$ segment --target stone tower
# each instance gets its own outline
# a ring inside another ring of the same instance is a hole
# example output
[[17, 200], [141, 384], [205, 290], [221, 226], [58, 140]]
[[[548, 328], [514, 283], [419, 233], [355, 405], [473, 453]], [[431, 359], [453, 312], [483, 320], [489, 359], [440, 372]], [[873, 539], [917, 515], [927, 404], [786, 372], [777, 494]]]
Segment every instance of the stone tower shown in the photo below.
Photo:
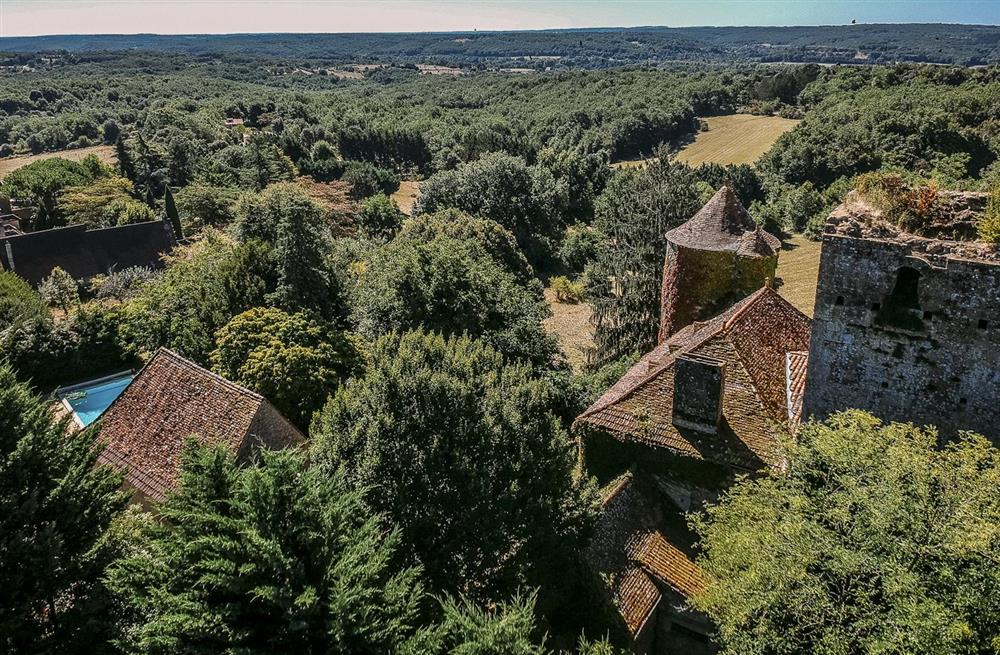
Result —
[[964, 429], [980, 432], [1000, 444], [1000, 249], [975, 241], [975, 219], [985, 204], [985, 194], [944, 192], [939, 195], [943, 216], [917, 237], [884, 220], [879, 213], [853, 192], [831, 215], [824, 234], [802, 417], [822, 418], [834, 411], [849, 408], [865, 409], [884, 419], [936, 425], [945, 439]]
[[680, 329], [696, 321], [709, 317], [733, 302], [764, 286], [767, 279], [774, 277], [781, 241], [758, 227], [729, 187], [724, 186], [690, 220], [665, 234], [667, 246], [663, 275], [659, 339], [661, 343]]

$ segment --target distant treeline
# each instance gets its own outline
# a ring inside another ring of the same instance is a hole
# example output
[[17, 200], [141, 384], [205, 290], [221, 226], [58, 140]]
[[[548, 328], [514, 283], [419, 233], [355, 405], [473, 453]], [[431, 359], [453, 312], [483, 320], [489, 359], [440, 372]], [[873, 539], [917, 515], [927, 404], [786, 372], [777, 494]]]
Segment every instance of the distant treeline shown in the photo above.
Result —
[[72, 53], [125, 50], [141, 50], [197, 55], [226, 55], [268, 57], [304, 57], [346, 62], [368, 61], [429, 62], [472, 67], [514, 66], [532, 68], [602, 68], [633, 64], [653, 64], [667, 61], [865, 63], [921, 62], [966, 65], [982, 65], [1000, 62], [1000, 26], [928, 24], [868, 25], [801, 27], [702, 27], [672, 28], [658, 27], [502, 32], [394, 33], [370, 34], [100, 35], [68, 35], [0, 38], [0, 52], [27, 53], [67, 51]]

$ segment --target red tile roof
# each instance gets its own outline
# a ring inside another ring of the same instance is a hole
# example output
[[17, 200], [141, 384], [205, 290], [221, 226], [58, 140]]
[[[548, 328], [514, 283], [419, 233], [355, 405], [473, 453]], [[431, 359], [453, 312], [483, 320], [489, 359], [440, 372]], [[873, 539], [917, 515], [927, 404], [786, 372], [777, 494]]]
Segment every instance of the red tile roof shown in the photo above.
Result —
[[679, 246], [701, 250], [732, 251], [745, 256], [776, 256], [780, 247], [780, 240], [759, 228], [728, 186], [723, 186], [692, 218], [676, 228], [667, 232], [665, 236], [667, 240]]
[[[688, 325], [645, 356], [575, 421], [574, 429], [601, 431], [624, 441], [636, 441], [669, 449], [679, 454], [747, 470], [780, 465], [779, 439], [788, 423], [785, 353], [808, 350], [811, 320], [766, 286], [709, 321]], [[717, 434], [707, 434], [675, 427], [673, 423], [674, 363], [682, 354], [697, 354], [716, 358], [727, 363], [722, 420]]]
[[125, 483], [148, 497], [159, 500], [178, 484], [180, 460], [186, 438], [193, 435], [204, 443], [221, 444], [240, 458], [248, 457], [257, 447], [281, 448], [303, 442], [304, 436], [261, 396], [196, 365], [169, 350], [161, 348], [103, 414], [100, 420], [99, 439], [106, 445], [100, 456], [101, 461], [127, 470]]
[[606, 487], [602, 512], [587, 554], [589, 561], [608, 583], [612, 599], [633, 638], [638, 635], [661, 600], [665, 587], [686, 598], [704, 589], [708, 579], [690, 556], [694, 537], [687, 530], [679, 510], [668, 502], [658, 501], [654, 481], [648, 477], [627, 473]]
[[786, 389], [789, 425], [793, 428], [797, 427], [801, 419], [808, 361], [808, 351], [795, 351], [786, 353]]

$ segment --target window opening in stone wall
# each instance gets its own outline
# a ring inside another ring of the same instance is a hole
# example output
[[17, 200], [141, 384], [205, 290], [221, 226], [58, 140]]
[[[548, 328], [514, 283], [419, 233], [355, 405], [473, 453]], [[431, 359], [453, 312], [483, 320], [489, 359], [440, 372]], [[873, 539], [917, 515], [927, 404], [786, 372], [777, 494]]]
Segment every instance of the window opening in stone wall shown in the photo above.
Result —
[[835, 305], [840, 306], [844, 305], [844, 297], [842, 296], [837, 296], [835, 301]]
[[875, 321], [876, 325], [910, 331], [921, 331], [924, 327], [924, 315], [921, 309], [919, 299], [919, 284], [921, 276], [920, 272], [913, 268], [905, 266], [897, 270], [897, 276], [893, 289], [878, 312]]
[[988, 320], [984, 319], [979, 319], [978, 324], [978, 326], [977, 326], [979, 330], [985, 330], [988, 328], [989, 324]]

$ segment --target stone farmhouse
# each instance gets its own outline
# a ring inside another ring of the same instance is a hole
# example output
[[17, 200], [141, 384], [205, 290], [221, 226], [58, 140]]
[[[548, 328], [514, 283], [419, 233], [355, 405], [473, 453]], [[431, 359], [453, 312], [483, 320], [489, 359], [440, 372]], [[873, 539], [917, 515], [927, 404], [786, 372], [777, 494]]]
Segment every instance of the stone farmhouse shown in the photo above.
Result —
[[723, 187], [690, 221], [665, 234], [668, 246], [664, 267], [660, 342], [573, 423], [583, 466], [603, 483], [603, 511], [588, 553], [591, 564], [607, 583], [609, 594], [636, 653], [712, 653], [711, 624], [686, 602], [709, 582], [694, 560], [693, 539], [682, 514], [715, 499], [742, 473], [751, 475], [783, 467], [781, 441], [795, 436], [800, 421], [848, 408], [865, 409], [884, 419], [938, 425], [944, 439], [960, 430], [974, 430], [1000, 441], [1000, 249], [975, 241], [975, 225], [985, 204], [985, 194], [942, 192], [936, 221], [918, 236], [884, 220], [879, 212], [853, 193], [832, 214], [824, 233], [814, 321], [802, 314], [770, 288], [780, 245], [776, 238], [759, 229], [729, 190]]
[[187, 438], [193, 437], [204, 443], [222, 445], [240, 461], [250, 461], [261, 448], [278, 449], [297, 446], [306, 438], [263, 397], [198, 366], [167, 349], [161, 348], [105, 411], [100, 420], [98, 440], [105, 446], [99, 457], [100, 461], [126, 471], [126, 485], [140, 501], [160, 501], [179, 484], [181, 458]]

